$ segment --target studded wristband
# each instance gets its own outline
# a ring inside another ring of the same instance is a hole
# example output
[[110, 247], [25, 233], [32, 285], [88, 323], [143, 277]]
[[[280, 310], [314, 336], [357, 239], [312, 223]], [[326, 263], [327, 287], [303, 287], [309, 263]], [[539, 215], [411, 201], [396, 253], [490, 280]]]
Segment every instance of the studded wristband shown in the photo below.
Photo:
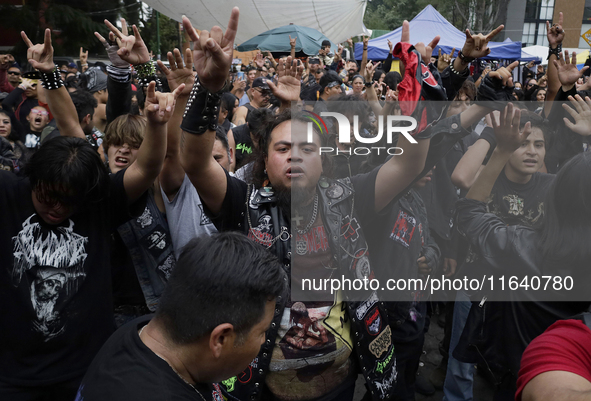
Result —
[[57, 66], [57, 64], [52, 72], [40, 72], [41, 79], [41, 83], [44, 89], [51, 90], [59, 89], [60, 87], [64, 86], [63, 79], [62, 81], [61, 75]]
[[558, 44], [556, 48], [554, 49], [553, 50], [551, 46], [549, 46], [547, 60], [552, 56], [550, 55], [554, 55], [558, 58], [560, 53], [562, 52], [562, 44]]
[[458, 59], [459, 57], [461, 61], [465, 63], [469, 63], [473, 61], [474, 59], [473, 57], [469, 57], [465, 56], [461, 50], [460, 50], [458, 54]]
[[216, 130], [218, 126], [218, 119], [221, 101], [221, 92], [211, 93], [196, 80], [187, 103], [181, 126], [182, 130], [188, 133], [198, 135], [202, 135], [208, 130]]
[[157, 88], [161, 88], [161, 84], [159, 80], [156, 75], [156, 70], [154, 64], [152, 60], [142, 64], [134, 65], [134, 68], [137, 73], [138, 79], [138, 83], [143, 87], [148, 87], [149, 83], [155, 80]]
[[465, 76], [466, 78], [469, 74], [469, 70], [467, 68], [461, 72], [456, 70], [454, 67], [454, 63], [455, 59], [453, 60], [452, 60], [449, 66], [451, 72], [456, 75], [461, 76]]

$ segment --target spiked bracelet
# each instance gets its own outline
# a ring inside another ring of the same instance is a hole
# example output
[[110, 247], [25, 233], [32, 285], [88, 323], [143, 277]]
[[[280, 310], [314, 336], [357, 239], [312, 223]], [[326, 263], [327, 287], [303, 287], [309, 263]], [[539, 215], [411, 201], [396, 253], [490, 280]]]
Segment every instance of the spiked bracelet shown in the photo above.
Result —
[[558, 44], [556, 48], [554, 50], [549, 44], [547, 60], [549, 59], [551, 55], [555, 55], [558, 59], [560, 53], [562, 52], [562, 44]]
[[450, 70], [453, 74], [467, 78], [469, 75], [469, 69], [467, 68], [464, 70], [460, 72], [455, 69], [453, 65], [455, 60], [456, 59], [452, 60], [449, 66]]
[[64, 85], [61, 75], [57, 66], [57, 64], [52, 72], [40, 72], [41, 79], [41, 83], [44, 89], [51, 90], [58, 89]]
[[222, 92], [211, 93], [196, 80], [187, 103], [181, 126], [182, 130], [190, 134], [201, 135], [205, 133], [208, 129], [215, 131], [217, 128], [218, 119], [220, 108]]
[[143, 87], [148, 87], [150, 82], [155, 81], [156, 83], [156, 87], [159, 88], [162, 86], [159, 80], [156, 75], [156, 70], [154, 64], [152, 60], [149, 61], [142, 64], [134, 65], [134, 69], [137, 71], [138, 77], [138, 83]]

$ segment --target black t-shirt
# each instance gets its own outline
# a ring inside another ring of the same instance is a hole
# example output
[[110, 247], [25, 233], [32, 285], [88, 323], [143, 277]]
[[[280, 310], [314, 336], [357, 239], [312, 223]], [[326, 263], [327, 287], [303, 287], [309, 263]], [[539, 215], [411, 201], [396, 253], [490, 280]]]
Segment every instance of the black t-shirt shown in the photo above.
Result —
[[549, 188], [555, 177], [554, 175], [537, 172], [533, 174], [530, 180], [526, 184], [521, 184], [510, 181], [502, 171], [495, 183], [490, 196], [487, 202], [488, 211], [502, 218], [507, 225], [517, 225], [534, 226], [541, 222], [544, 212], [544, 200]]
[[95, 354], [113, 331], [113, 319], [110, 265], [110, 233], [145, 207], [145, 198], [134, 203], [131, 212], [123, 184], [123, 171], [111, 176], [110, 195], [90, 210], [76, 213], [59, 225], [47, 225], [37, 214], [32, 201], [32, 190], [28, 179], [18, 178], [11, 173], [0, 171], [0, 253], [2, 261], [0, 271], [0, 302], [3, 306], [0, 316], [0, 380], [17, 385], [44, 385], [71, 379], [83, 375]]
[[147, 315], [139, 318], [125, 325], [113, 334], [101, 349], [92, 363], [83, 379], [76, 399], [87, 401], [126, 401], [131, 400], [156, 401], [207, 400], [222, 401], [222, 396], [217, 385], [199, 383], [193, 387], [180, 378], [166, 362], [147, 347], [140, 339], [139, 332], [151, 319], [153, 315]]
[[232, 128], [232, 131], [234, 138], [236, 146], [236, 167], [238, 168], [244, 165], [249, 156], [251, 156], [254, 150], [253, 142], [252, 141], [249, 128], [247, 124], [244, 124], [239, 126]]

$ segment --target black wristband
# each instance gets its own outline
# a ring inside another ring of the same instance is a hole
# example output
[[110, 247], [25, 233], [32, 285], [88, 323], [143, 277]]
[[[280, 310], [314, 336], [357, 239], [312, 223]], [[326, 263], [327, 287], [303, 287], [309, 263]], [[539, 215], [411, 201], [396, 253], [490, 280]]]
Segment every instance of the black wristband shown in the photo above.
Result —
[[490, 149], [494, 149], [495, 148], [497, 143], [494, 131], [491, 127], [485, 127], [481, 133], [479, 139], [483, 139], [487, 141], [490, 145]]
[[461, 61], [465, 63], [469, 63], [473, 61], [475, 59], [472, 57], [468, 57], [463, 54], [461, 50], [460, 50], [458, 54], [458, 59], [459, 57]]
[[462, 77], [466, 77], [466, 79], [469, 75], [469, 69], [467, 68], [460, 72], [455, 69], [453, 65], [455, 60], [456, 59], [452, 60], [449, 66], [450, 71], [454, 74]]
[[558, 44], [556, 48], [554, 49], [553, 50], [549, 44], [549, 46], [547, 60], [549, 59], [551, 55], [555, 55], [558, 59], [559, 57], [559, 55], [562, 51], [562, 44]]
[[222, 92], [211, 93], [196, 81], [191, 92], [185, 111], [181, 125], [181, 129], [186, 132], [191, 134], [200, 135], [204, 134], [208, 129], [215, 131], [218, 126], [218, 119], [220, 108]]
[[49, 90], [53, 90], [58, 89], [64, 85], [61, 75], [57, 66], [57, 64], [52, 72], [40, 72], [41, 82], [43, 88]]
[[489, 103], [484, 107], [489, 107], [495, 110], [502, 110], [512, 98], [512, 87], [503, 86], [500, 79], [494, 79], [487, 75], [482, 80], [478, 89], [477, 96], [477, 101], [484, 101]]

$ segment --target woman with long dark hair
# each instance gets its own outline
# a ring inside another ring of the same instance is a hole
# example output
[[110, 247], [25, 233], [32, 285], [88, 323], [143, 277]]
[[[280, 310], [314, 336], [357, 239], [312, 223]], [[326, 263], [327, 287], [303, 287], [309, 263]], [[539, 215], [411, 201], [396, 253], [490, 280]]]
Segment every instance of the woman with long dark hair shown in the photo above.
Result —
[[8, 140], [13, 147], [13, 151], [17, 159], [17, 169], [14, 171], [18, 172], [25, 164], [28, 158], [27, 150], [21, 139], [24, 135], [24, 130], [21, 124], [17, 120], [15, 116], [11, 111], [0, 109], [0, 135]]

